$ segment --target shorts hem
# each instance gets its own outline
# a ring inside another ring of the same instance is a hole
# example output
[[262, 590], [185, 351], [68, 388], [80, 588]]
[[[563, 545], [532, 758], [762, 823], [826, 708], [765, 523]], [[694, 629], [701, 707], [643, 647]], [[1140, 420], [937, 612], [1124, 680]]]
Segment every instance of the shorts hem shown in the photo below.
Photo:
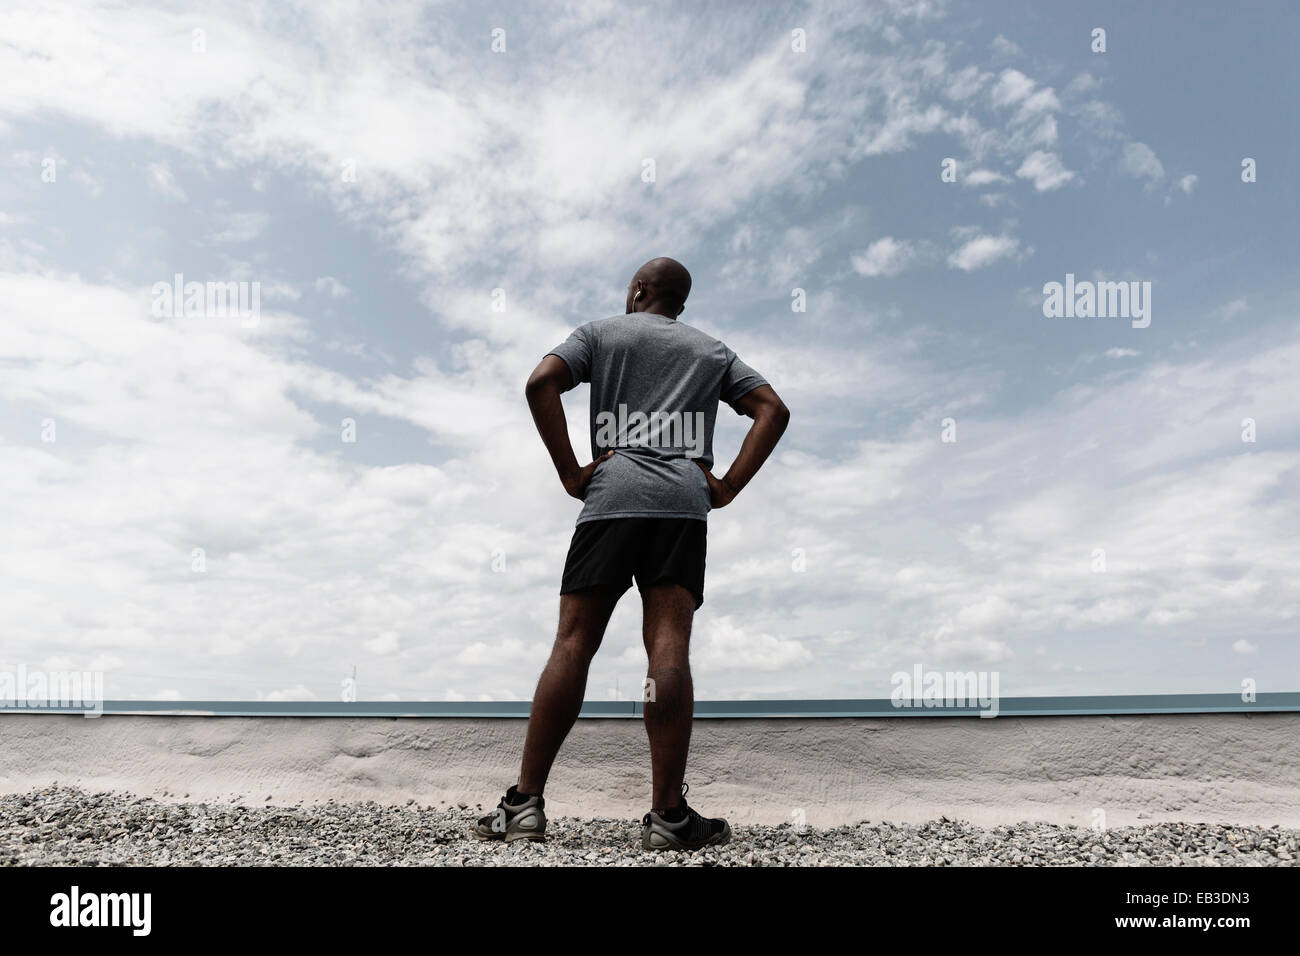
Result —
[[629, 518], [680, 519], [707, 520], [708, 515], [691, 512], [653, 512], [627, 511], [604, 514], [580, 515], [575, 524], [581, 524], [593, 521]]
[[634, 585], [632, 580], [598, 580], [585, 580], [577, 581], [566, 584], [562, 583], [559, 593], [562, 595], [574, 593], [595, 588], [602, 588], [617, 589], [620, 597]]
[[638, 592], [643, 591], [644, 587], [657, 585], [663, 583], [673, 584], [682, 587], [690, 593], [695, 601], [695, 610], [699, 610], [704, 602], [704, 596], [702, 592], [697, 590], [690, 584], [683, 581], [678, 577], [671, 574], [664, 574], [645, 585], [637, 583]]

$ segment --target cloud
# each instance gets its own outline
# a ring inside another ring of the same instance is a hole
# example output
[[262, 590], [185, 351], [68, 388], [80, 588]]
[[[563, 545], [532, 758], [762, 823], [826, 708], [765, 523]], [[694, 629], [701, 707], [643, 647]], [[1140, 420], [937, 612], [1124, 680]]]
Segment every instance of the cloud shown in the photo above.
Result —
[[1104, 143], [1121, 138], [1124, 124], [1123, 114], [1114, 104], [1098, 100], [1090, 100], [1079, 106], [1075, 112], [1089, 137]]
[[219, 228], [210, 236], [213, 242], [227, 244], [238, 244], [251, 242], [261, 236], [269, 224], [270, 220], [269, 214], [262, 211], [244, 211], [240, 212], [224, 212], [218, 216]]
[[1065, 86], [1066, 96], [1075, 97], [1086, 94], [1100, 88], [1100, 81], [1090, 73], [1085, 72], [1077, 75]]
[[1022, 249], [1019, 241], [1009, 236], [980, 235], [966, 241], [948, 257], [948, 263], [951, 267], [968, 272], [989, 266], [1000, 260], [1018, 255]]
[[[1005, 276], [987, 275], [994, 301], [969, 316], [959, 303], [969, 283], [962, 273], [1033, 250], [1011, 233], [1077, 238], [1041, 209], [1080, 199], [1073, 190], [1055, 202], [1010, 187], [978, 197], [972, 211], [1014, 200], [1025, 222], [993, 221], [935, 239], [911, 216], [922, 194], [893, 196], [874, 157], [959, 155], [976, 189], [1024, 179], [1036, 193], [1079, 182], [1119, 161], [1123, 115], [1077, 76], [1059, 96], [1029, 69], [988, 71], [983, 43], [944, 42], [937, 4], [848, 5], [809, 13], [810, 35], [855, 37], [796, 58], [763, 18], [713, 7], [703, 21], [670, 9], [619, 14], [598, 6], [518, 11], [509, 55], [494, 59], [472, 26], [409, 5], [296, 4], [288, 18], [206, 13], [207, 54], [190, 51], [187, 9], [86, 7], [81, 30], [61, 30], [61, 10], [17, 3], [0, 49], [6, 131], [39, 162], [46, 140], [110, 142], [86, 173], [149, 201], [180, 185], [193, 203], [185, 215], [109, 223], [113, 258], [73, 257], [28, 207], [5, 205], [24, 233], [0, 238], [0, 600], [13, 654], [33, 659], [111, 653], [120, 695], [335, 697], [353, 662], [367, 696], [498, 698], [528, 691], [554, 634], [557, 577], [578, 505], [561, 493], [520, 396], [522, 377], [580, 319], [622, 306], [608, 278], [668, 249], [702, 264], [687, 318], [725, 339], [775, 382], [796, 412], [793, 428], [762, 475], [711, 527], [709, 599], [697, 619], [708, 691], [734, 695], [872, 696], [900, 660], [999, 662], [1020, 691], [1042, 689], [1049, 666], [1085, 667], [1064, 692], [1117, 690], [1117, 684], [1171, 680], [1142, 639], [1192, 633], [1277, 647], [1295, 612], [1295, 448], [1276, 441], [1246, 447], [1237, 438], [1242, 415], [1267, 415], [1269, 436], [1295, 430], [1293, 329], [1255, 332], [1236, 354], [1217, 341], [1211, 358], [1152, 348], [1139, 364], [1113, 326], [1026, 326]], [[211, 273], [263, 281], [265, 315], [256, 331], [211, 320], [152, 319], [147, 286], [199, 252]], [[591, 685], [635, 687], [643, 658], [634, 595], [617, 612]], [[627, 71], [624, 34], [651, 33], [688, 54], [645, 95], [644, 77]], [[954, 272], [857, 295], [855, 276], [895, 274], [938, 259], [941, 241]], [[1098, 642], [1121, 641], [1134, 652], [1122, 673], [1096, 661]], [[586, 451], [585, 390], [566, 401], [574, 442]], [[739, 447], [742, 424], [724, 415], [717, 443], [724, 462]], [[791, 285], [808, 289], [809, 313], [785, 313]], [[1047, 373], [1006, 363], [1008, 341]], [[1052, 648], [1045, 665], [1027, 664], [1026, 643]], [[954, 417], [958, 442], [940, 441], [940, 422]], [[1071, 374], [1053, 377], [1052, 356], [1069, 355]], [[488, 292], [506, 289], [509, 307], [492, 312]], [[340, 439], [340, 420], [357, 422], [358, 442]], [[41, 421], [58, 423], [58, 441], [38, 439]], [[1090, 555], [1105, 547], [1106, 574], [1093, 574]], [[206, 553], [206, 571], [191, 570], [195, 548]]]
[[1145, 179], [1152, 183], [1159, 182], [1165, 175], [1164, 167], [1154, 152], [1146, 144], [1134, 141], [1125, 144], [1119, 168], [1124, 174], [1134, 178]]
[[370, 653], [380, 656], [391, 655], [399, 649], [400, 643], [399, 635], [394, 631], [387, 631], [369, 640], [363, 642], [362, 646]]
[[1010, 178], [1003, 174], [990, 169], [976, 169], [962, 178], [963, 185], [979, 187], [996, 183], [1005, 183], [1010, 182]]
[[1245, 313], [1248, 309], [1248, 301], [1244, 298], [1240, 298], [1229, 301], [1218, 310], [1222, 319], [1229, 320], [1240, 314]]
[[979, 68], [971, 65], [951, 73], [950, 81], [945, 93], [949, 98], [958, 101], [970, 100], [980, 92], [991, 78], [990, 74], [982, 72]]
[[1053, 90], [1049, 88], [1037, 90], [1022, 100], [1019, 113], [1021, 118], [1028, 119], [1037, 114], [1059, 110], [1061, 105]]
[[1029, 97], [1036, 87], [1035, 82], [1025, 74], [1016, 69], [1007, 69], [1001, 73], [991, 91], [991, 98], [994, 105], [998, 107], [1005, 107], [1021, 103]]
[[266, 694], [262, 699], [269, 701], [308, 701], [317, 699], [317, 695], [310, 689], [301, 684], [292, 687], [274, 690]]
[[82, 188], [92, 197], [98, 197], [103, 191], [103, 186], [100, 180], [84, 169], [79, 167], [73, 169], [68, 175], [68, 179]]
[[480, 641], [468, 645], [455, 657], [458, 663], [467, 664], [477, 668], [490, 668], [505, 660], [518, 661], [525, 660], [534, 666], [544, 664], [548, 650], [547, 645], [540, 643], [529, 644], [514, 638], [508, 638], [496, 644], [490, 644]]
[[187, 201], [186, 193], [176, 182], [174, 175], [168, 164], [164, 162], [149, 163], [146, 168], [148, 180], [154, 191], [167, 200], [183, 202]]
[[1031, 180], [1036, 191], [1051, 191], [1059, 188], [1075, 178], [1075, 173], [1065, 168], [1059, 156], [1041, 151], [1036, 151], [1027, 156], [1015, 173], [1018, 178]]
[[333, 276], [323, 276], [317, 278], [312, 285], [316, 291], [325, 293], [334, 298], [344, 298], [350, 295], [349, 288]]
[[751, 632], [737, 625], [729, 615], [713, 621], [706, 635], [702, 647], [697, 648], [694, 655], [698, 666], [706, 669], [749, 670], [773, 672], [806, 666], [814, 660], [810, 651], [795, 640], [778, 638], [770, 634]]
[[[0, 275], [9, 317], [0, 336], [0, 357], [18, 363], [0, 384], [0, 400], [27, 406], [37, 426], [46, 417], [58, 425], [56, 442], [5, 446], [15, 465], [5, 488], [35, 508], [19, 526], [12, 508], [0, 510], [10, 532], [0, 553], [0, 573], [20, 575], [29, 590], [4, 604], [6, 616], [38, 632], [43, 654], [79, 655], [87, 647], [131, 648], [125, 678], [110, 670], [110, 688], [139, 670], [164, 669], [195, 697], [193, 681], [219, 681], [210, 663], [271, 648], [282, 665], [250, 669], [246, 679], [280, 680], [269, 689], [283, 696], [305, 686], [333, 687], [362, 645], [373, 654], [391, 654], [396, 639], [416, 618], [432, 629], [454, 629], [454, 619], [481, 617], [498, 599], [477, 591], [490, 577], [487, 540], [501, 541], [525, 575], [513, 581], [528, 592], [544, 541], [563, 542], [565, 515], [552, 514], [549, 534], [537, 534], [536, 517], [507, 503], [490, 519], [474, 505], [463, 518], [426, 535], [430, 515], [457, 513], [474, 496], [496, 497], [493, 479], [474, 492], [457, 477], [469, 464], [364, 466], [339, 453], [339, 412], [319, 420], [300, 403], [309, 393], [362, 420], [359, 445], [372, 441], [364, 411], [420, 417], [425, 403], [419, 392], [441, 392], [432, 368], [411, 384], [400, 408], [389, 403], [394, 380], [371, 387], [279, 353], [285, 336], [305, 326], [295, 317], [265, 313], [257, 330], [242, 329], [237, 320], [150, 318], [148, 289], [129, 292], [67, 279]], [[480, 433], [519, 447], [531, 427], [517, 402], [504, 424]], [[525, 455], [520, 466], [543, 489], [544, 456]], [[475, 403], [462, 404], [451, 431], [474, 430]], [[467, 635], [424, 648], [426, 653], [455, 653], [472, 643]], [[419, 685], [395, 670], [385, 682], [422, 697]], [[131, 593], [129, 614], [102, 616], [125, 593]], [[206, 554], [202, 574], [191, 569], [195, 547]], [[483, 661], [470, 655], [451, 672], [466, 678], [465, 666]], [[536, 656], [514, 654], [521, 671], [533, 666]], [[158, 373], [158, 355], [169, 355], [166, 374]], [[510, 532], [492, 533], [495, 521], [508, 522]], [[58, 528], [81, 528], [74, 540]], [[141, 669], [142, 652], [157, 665]], [[98, 623], [80, 624], [84, 612]]]
[[865, 251], [852, 256], [852, 265], [855, 272], [862, 276], [871, 277], [892, 276], [901, 273], [917, 260], [918, 253], [916, 247], [913, 243], [891, 237], [884, 237], [870, 244]]
[[1023, 52], [1018, 45], [1001, 34], [999, 34], [990, 42], [990, 47], [995, 55], [1003, 59], [1011, 59], [1022, 56]]
[[1199, 178], [1194, 174], [1186, 174], [1171, 182], [1168, 190], [1164, 198], [1165, 207], [1171, 206], [1177, 194], [1190, 195], [1195, 189]]

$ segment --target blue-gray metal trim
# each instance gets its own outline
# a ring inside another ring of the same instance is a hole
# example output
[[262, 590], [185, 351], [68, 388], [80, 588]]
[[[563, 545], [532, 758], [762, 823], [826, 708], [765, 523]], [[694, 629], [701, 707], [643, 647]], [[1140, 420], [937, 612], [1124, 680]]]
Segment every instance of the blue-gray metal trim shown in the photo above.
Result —
[[[106, 700], [102, 708], [103, 715], [255, 717], [526, 718], [531, 704], [526, 701], [367, 701], [345, 702], [196, 700], [188, 701]], [[1111, 716], [1147, 714], [1300, 712], [1300, 692], [1260, 693], [1254, 702], [1243, 702], [1240, 694], [1196, 694], [1034, 697], [1003, 698], [997, 702], [996, 716]], [[696, 719], [851, 718], [982, 716], [979, 706], [897, 706], [889, 699], [758, 700], [696, 701]], [[644, 711], [641, 701], [593, 701], [584, 703], [581, 718], [639, 718]], [[13, 707], [0, 700], [0, 713], [86, 714], [88, 707]]]

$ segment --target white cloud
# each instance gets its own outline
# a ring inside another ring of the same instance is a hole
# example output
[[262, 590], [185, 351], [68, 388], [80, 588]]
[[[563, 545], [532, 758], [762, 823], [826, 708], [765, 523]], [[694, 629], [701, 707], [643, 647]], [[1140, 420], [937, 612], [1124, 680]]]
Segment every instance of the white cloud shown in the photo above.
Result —
[[693, 656], [698, 666], [706, 669], [751, 670], [774, 672], [806, 666], [814, 661], [811, 652], [796, 640], [779, 638], [767, 633], [753, 633], [737, 625], [730, 615], [713, 620], [701, 646], [694, 650]]
[[1133, 178], [1146, 179], [1153, 184], [1163, 178], [1165, 173], [1164, 167], [1154, 152], [1146, 144], [1134, 141], [1125, 144], [1120, 164], [1121, 171]]
[[149, 182], [152, 188], [165, 199], [183, 202], [187, 200], [185, 192], [177, 183], [169, 165], [164, 162], [154, 162], [147, 165], [146, 169]]
[[456, 657], [458, 663], [470, 665], [476, 667], [491, 668], [508, 661], [514, 663], [525, 661], [533, 665], [544, 663], [548, 650], [545, 644], [537, 643], [529, 644], [518, 639], [508, 638], [495, 645], [480, 641], [472, 643], [459, 652]]
[[1021, 115], [1026, 118], [1034, 114], [1059, 110], [1062, 106], [1051, 88], [1044, 88], [1036, 91], [1025, 98], [1021, 104]]
[[1219, 313], [1224, 320], [1228, 320], [1248, 310], [1248, 301], [1244, 298], [1239, 298], [1230, 301], [1219, 309]]
[[349, 288], [333, 276], [323, 276], [317, 278], [314, 282], [314, 288], [319, 292], [323, 292], [334, 298], [343, 298], [349, 296], [350, 292]]
[[97, 197], [103, 193], [103, 186], [99, 179], [84, 169], [79, 167], [72, 169], [67, 178], [81, 187], [93, 197]]
[[292, 687], [274, 690], [266, 694], [262, 699], [269, 701], [306, 701], [315, 700], [318, 696], [311, 690], [300, 683]]
[[980, 168], [966, 174], [961, 180], [964, 185], [979, 187], [996, 183], [1006, 183], [1011, 181], [1007, 176], [996, 171]]
[[1090, 137], [1101, 142], [1113, 141], [1121, 137], [1124, 120], [1122, 112], [1111, 103], [1097, 100], [1091, 100], [1084, 103], [1075, 110], [1076, 114]]
[[1059, 188], [1075, 178], [1075, 173], [1065, 168], [1058, 155], [1041, 151], [1036, 151], [1027, 156], [1017, 171], [1017, 177], [1030, 180], [1037, 191], [1051, 191]]
[[1004, 107], [1017, 104], [1025, 100], [1034, 90], [1036, 86], [1035, 82], [1019, 70], [1007, 69], [1002, 72], [993, 87], [991, 94], [992, 101], [995, 106]]
[[[949, 136], [975, 169], [966, 185], [993, 185], [1013, 169], [1040, 192], [1078, 181], [1055, 144], [1080, 131], [1115, 154], [1122, 116], [1079, 78], [1058, 97], [1022, 71], [992, 73], [961, 63], [958, 48], [915, 42], [895, 6], [845, 6], [821, 25], [895, 38], [887, 49], [838, 44], [796, 61], [741, 16], [705, 31], [696, 18], [632, 13], [618, 30], [654, 33], [696, 54], [663, 77], [651, 106], [610, 31], [582, 29], [591, 7], [535, 19], [535, 45], [561, 38], [566, 56], [489, 61], [470, 43], [439, 44], [419, 9], [302, 4], [287, 35], [257, 16], [216, 16], [202, 62], [189, 52], [190, 13], [86, 8], [83, 30], [60, 30], [60, 10], [16, 4], [8, 44], [0, 44], [0, 110], [19, 123], [56, 116], [124, 144], [146, 142], [148, 159], [205, 199], [232, 170], [272, 209], [286, 180], [374, 241], [381, 261], [427, 305], [431, 338], [371, 376], [324, 365], [336, 353], [399, 351], [380, 326], [363, 342], [324, 319], [351, 303], [333, 262], [282, 274], [269, 218], [219, 205], [194, 210], [220, 243], [249, 243], [233, 266], [303, 314], [267, 311], [259, 328], [147, 318], [147, 290], [54, 274], [37, 238], [0, 246], [7, 319], [0, 326], [0, 397], [16, 425], [0, 439], [0, 574], [13, 583], [0, 601], [16, 655], [114, 653], [110, 687], [185, 692], [209, 677], [233, 695], [334, 698], [340, 678], [366, 653], [365, 695], [499, 697], [530, 688], [554, 632], [556, 578], [578, 506], [562, 496], [519, 395], [523, 375], [590, 302], [622, 303], [606, 274], [662, 249], [698, 250], [721, 234], [739, 312], [810, 274], [809, 297], [827, 311], [780, 335], [705, 315], [792, 403], [798, 424], [759, 480], [711, 526], [709, 599], [697, 620], [709, 681], [740, 694], [872, 696], [860, 682], [904, 659], [1023, 662], [1022, 642], [1073, 648], [1113, 627], [1130, 640], [1173, 625], [1222, 638], [1286, 627], [1296, 604], [1292, 449], [1238, 446], [1239, 408], [1268, 411], [1272, 435], [1293, 428], [1295, 337], [1273, 334], [1256, 358], [1092, 366], [1105, 386], [1079, 380], [1018, 409], [998, 369], [952, 367], [922, 315], [889, 302], [862, 306], [834, 286], [848, 269], [885, 276], [940, 254], [926, 239], [881, 238], [854, 256], [864, 220], [823, 216], [824, 228], [765, 219], [766, 204], [787, 195], [811, 206], [858, 162]], [[965, 272], [1029, 253], [1006, 222], [955, 234], [949, 264]], [[607, 638], [615, 660], [643, 661], [631, 598]], [[816, 339], [832, 323], [872, 331], [857, 341]], [[484, 291], [500, 284], [511, 290], [508, 312], [489, 312]], [[60, 423], [59, 443], [26, 440], [45, 416]], [[571, 433], [585, 447], [585, 409], [570, 401]], [[937, 422], [956, 415], [960, 441], [940, 444]], [[360, 442], [339, 442], [341, 417], [359, 419]], [[1091, 574], [1091, 548], [1105, 545], [1111, 571]], [[408, 446], [374, 440], [390, 427], [415, 436]], [[598, 657], [592, 686], [611, 686], [615, 674]], [[643, 157], [657, 158], [657, 182], [639, 182]], [[190, 572], [191, 548], [205, 547], [208, 571]], [[790, 572], [794, 547], [808, 552], [808, 573]], [[356, 159], [357, 183], [341, 181], [345, 158]], [[495, 547], [509, 556], [505, 573], [490, 570]], [[1112, 341], [1082, 345], [1094, 357]]]
[[990, 79], [990, 75], [982, 72], [976, 66], [968, 66], [951, 74], [950, 82], [945, 92], [949, 98], [958, 101], [965, 101], [970, 99], [980, 92]]
[[212, 242], [236, 244], [250, 242], [263, 234], [271, 219], [268, 214], [262, 211], [223, 212], [219, 217], [219, 229], [211, 235]]
[[369, 640], [363, 642], [362, 646], [370, 653], [381, 656], [391, 655], [399, 649], [401, 639], [396, 631], [387, 631]]
[[1079, 96], [1093, 91], [1099, 88], [1101, 84], [1091, 73], [1085, 72], [1074, 77], [1065, 87], [1066, 96]]
[[891, 276], [899, 274], [909, 267], [917, 259], [917, 250], [913, 243], [891, 237], [884, 237], [870, 244], [865, 251], [852, 256], [852, 264], [854, 271], [863, 276], [870, 277]]
[[1004, 59], [1012, 59], [1023, 55], [1023, 51], [1015, 42], [1010, 40], [1002, 34], [998, 34], [990, 44], [990, 46], [995, 55]]
[[986, 267], [1002, 259], [1015, 256], [1020, 252], [1021, 248], [1019, 241], [1012, 237], [1004, 235], [980, 235], [966, 241], [948, 257], [948, 265], [967, 272]]

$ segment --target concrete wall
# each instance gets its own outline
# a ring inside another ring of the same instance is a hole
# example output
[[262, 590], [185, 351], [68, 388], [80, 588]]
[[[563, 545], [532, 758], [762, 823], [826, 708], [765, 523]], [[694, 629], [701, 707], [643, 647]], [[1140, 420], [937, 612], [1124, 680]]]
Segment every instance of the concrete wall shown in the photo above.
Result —
[[[1109, 826], [1164, 820], [1300, 825], [1300, 713], [1061, 717], [696, 720], [688, 775], [693, 805], [737, 822], [780, 823], [801, 807], [810, 825], [823, 826], [864, 820], [921, 821], [942, 815], [988, 825], [1029, 819], [1089, 826], [1094, 808], [1103, 808]], [[493, 805], [515, 776], [526, 723], [519, 719], [104, 716], [96, 719], [50, 714], [0, 714], [0, 792], [19, 792], [53, 783], [150, 795], [163, 799], [317, 802], [332, 799]], [[564, 749], [548, 787], [548, 809], [556, 816], [637, 817], [648, 808], [648, 748], [641, 722], [627, 719], [580, 720]]]

